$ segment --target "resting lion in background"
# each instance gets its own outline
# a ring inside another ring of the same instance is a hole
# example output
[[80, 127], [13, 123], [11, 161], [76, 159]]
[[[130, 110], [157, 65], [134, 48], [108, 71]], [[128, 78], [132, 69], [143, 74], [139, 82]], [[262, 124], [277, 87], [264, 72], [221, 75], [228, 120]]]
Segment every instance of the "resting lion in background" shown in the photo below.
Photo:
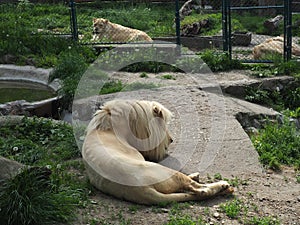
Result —
[[205, 199], [220, 194], [232, 193], [233, 191], [228, 182], [224, 181], [207, 184], [201, 184], [197, 181], [200, 175], [196, 173], [188, 176], [184, 174], [154, 162], [147, 161], [145, 160], [159, 161], [165, 157], [167, 153], [167, 149], [172, 140], [166, 126], [171, 117], [171, 112], [159, 103], [152, 101], [114, 100], [106, 103], [101, 109], [97, 111], [87, 127], [87, 134], [83, 146], [82, 155], [90, 181], [94, 186], [103, 192], [124, 200], [131, 201], [136, 203], [149, 205], [161, 203], [174, 202], [179, 202]]
[[[284, 38], [280, 36], [276, 37], [274, 37], [266, 39], [264, 42], [254, 47], [253, 51], [253, 55], [254, 59], [259, 59], [263, 57], [267, 54], [273, 54], [275, 53], [283, 55], [284, 51]], [[300, 56], [300, 46], [296, 44], [292, 44], [292, 55], [296, 56]]]
[[130, 28], [117, 24], [113, 23], [106, 19], [100, 18], [94, 18], [93, 21], [93, 41], [100, 40], [103, 38], [107, 38], [109, 41], [120, 42], [136, 42], [140, 41], [140, 42], [144, 41], [145, 42], [152, 42], [152, 40], [145, 32], [135, 29]]

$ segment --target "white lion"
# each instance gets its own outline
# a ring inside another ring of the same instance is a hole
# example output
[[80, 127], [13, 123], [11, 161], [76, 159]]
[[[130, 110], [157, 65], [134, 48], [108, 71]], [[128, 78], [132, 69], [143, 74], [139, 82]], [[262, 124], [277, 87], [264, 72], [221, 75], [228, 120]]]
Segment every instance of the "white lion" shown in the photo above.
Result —
[[[261, 43], [253, 48], [253, 55], [254, 59], [259, 59], [263, 57], [268, 54], [273, 54], [275, 53], [283, 55], [284, 51], [284, 38], [280, 36], [276, 37], [274, 37], [266, 39], [263, 43]], [[296, 56], [300, 56], [300, 46], [294, 43], [292, 45], [292, 55]]]
[[100, 39], [105, 38], [110, 41], [119, 42], [138, 42], [136, 41], [152, 42], [152, 40], [145, 32], [135, 29], [130, 28], [117, 24], [113, 23], [106, 19], [100, 18], [94, 18], [93, 21], [93, 41], [102, 40]]
[[189, 176], [182, 173], [153, 162], [145, 160], [158, 161], [165, 157], [167, 148], [172, 141], [166, 126], [171, 116], [171, 112], [159, 103], [152, 101], [114, 100], [106, 103], [100, 110], [96, 112], [87, 129], [87, 135], [84, 142], [82, 153], [83, 157], [91, 183], [103, 192], [125, 200], [147, 205], [170, 202], [178, 202], [196, 200], [200, 200], [220, 194], [232, 193], [234, 189], [225, 181], [221, 181], [209, 184], [201, 184], [196, 180], [200, 178], [198, 172]]

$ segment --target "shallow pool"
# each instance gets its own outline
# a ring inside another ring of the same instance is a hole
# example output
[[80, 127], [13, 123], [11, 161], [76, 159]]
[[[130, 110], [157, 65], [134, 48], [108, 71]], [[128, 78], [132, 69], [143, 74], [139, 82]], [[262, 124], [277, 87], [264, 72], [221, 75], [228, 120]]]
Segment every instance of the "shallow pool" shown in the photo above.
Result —
[[2, 104], [8, 102], [19, 100], [25, 100], [28, 102], [33, 102], [55, 97], [56, 95], [55, 91], [54, 91], [50, 88], [42, 84], [32, 82], [12, 81], [2, 81], [4, 80], [0, 81], [0, 104]]

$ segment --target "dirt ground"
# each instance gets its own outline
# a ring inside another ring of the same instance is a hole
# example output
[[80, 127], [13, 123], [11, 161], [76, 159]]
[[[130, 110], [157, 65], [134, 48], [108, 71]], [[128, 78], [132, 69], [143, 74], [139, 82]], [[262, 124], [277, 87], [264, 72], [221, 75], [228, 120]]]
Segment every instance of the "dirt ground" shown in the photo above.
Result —
[[[229, 83], [239, 85], [246, 82], [252, 82], [254, 78], [249, 77], [247, 72], [233, 71], [234, 72], [215, 74], [209, 81], [199, 77], [168, 73], [162, 74], [147, 74], [147, 78], [139, 76], [142, 74], [115, 73], [112, 77], [128, 83], [136, 82], [161, 84], [161, 92], [149, 93], [138, 92], [144, 98], [154, 97], [175, 111], [174, 125], [170, 128], [175, 136], [175, 141], [172, 145], [180, 147], [170, 147], [170, 155], [176, 156], [178, 148], [185, 153], [183, 149], [187, 148], [191, 145], [194, 149], [187, 160], [183, 161], [179, 158], [180, 170], [187, 173], [200, 171], [202, 182], [209, 182], [221, 176], [233, 183], [235, 191], [233, 196], [221, 196], [204, 201], [157, 206], [145, 206], [123, 201], [104, 194], [97, 190], [90, 196], [90, 200], [80, 212], [77, 221], [73, 224], [146, 224], [157, 225], [169, 223], [175, 215], [175, 217], [186, 215], [191, 219], [195, 221], [201, 217], [206, 224], [274, 224], [276, 218], [281, 224], [300, 225], [300, 184], [296, 180], [296, 174], [293, 168], [283, 167], [282, 172], [278, 173], [265, 169], [259, 164], [258, 157], [247, 135], [237, 121], [235, 116], [239, 111], [276, 115], [273, 110], [262, 107], [233, 98], [222, 93], [221, 87]], [[241, 207], [237, 218], [231, 218], [223, 211], [221, 206], [237, 199]], [[182, 125], [187, 122], [186, 128], [191, 128], [186, 142], [181, 140], [187, 137], [181, 132], [186, 127]], [[194, 121], [188, 123], [190, 116], [195, 114], [196, 110], [196, 116], [201, 117], [199, 124]], [[121, 96], [109, 95], [104, 97], [101, 101]], [[248, 222], [256, 218], [261, 218], [259, 222]], [[171, 75], [171, 79], [162, 78], [166, 74]], [[215, 150], [205, 159], [204, 155], [211, 151]], [[169, 167], [179, 167], [168, 162]], [[270, 217], [273, 218], [267, 223], [266, 220]], [[188, 224], [180, 223], [178, 219], [176, 224]], [[213, 148], [217, 146], [217, 151]]]
[[[285, 168], [282, 173], [245, 174], [237, 177], [239, 184], [235, 188], [235, 192], [233, 196], [228, 196], [218, 197], [201, 202], [183, 203], [167, 206], [146, 206], [138, 205], [113, 198], [98, 191], [91, 197], [91, 203], [87, 204], [86, 208], [81, 211], [76, 224], [138, 224], [142, 225], [149, 224], [160, 225], [170, 222], [171, 215], [176, 214], [189, 215], [196, 221], [199, 217], [208, 224], [251, 224], [246, 222], [246, 218], [250, 219], [255, 217], [260, 218], [268, 217], [277, 218], [281, 224], [298, 225], [300, 220], [300, 192], [299, 194], [300, 186], [295, 179], [295, 172], [290, 168]], [[235, 199], [241, 200], [241, 205], [246, 209], [241, 209], [241, 213], [238, 216], [238, 218], [232, 219], [226, 215], [220, 207], [221, 204], [225, 204]], [[272, 223], [256, 223], [259, 224], [274, 224]], [[174, 212], [174, 208], [179, 210]], [[209, 181], [206, 177], [204, 180]]]

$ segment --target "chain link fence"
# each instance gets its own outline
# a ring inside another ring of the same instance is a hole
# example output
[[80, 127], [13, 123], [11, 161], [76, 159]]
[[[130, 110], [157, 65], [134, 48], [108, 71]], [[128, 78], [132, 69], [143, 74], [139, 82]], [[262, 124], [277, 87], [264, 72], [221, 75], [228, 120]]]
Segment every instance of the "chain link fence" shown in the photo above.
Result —
[[[81, 44], [98, 45], [109, 45], [139, 41], [143, 43], [153, 40], [159, 40], [182, 44], [183, 46], [195, 51], [201, 51], [205, 49], [216, 49], [229, 52], [233, 58], [245, 61], [273, 59], [275, 55], [282, 58], [290, 47], [292, 58], [299, 58], [300, 51], [298, 47], [300, 32], [300, 1], [268, 0], [245, 0], [241, 1], [233, 0], [191, 0], [178, 2], [178, 12], [176, 12], [176, 1], [162, 0], [158, 2], [154, 0], [109, 1], [93, 0], [52, 0], [52, 6], [42, 7], [40, 1], [50, 2], [43, 0], [38, 1], [20, 0], [10, 3], [0, 4], [1, 30], [0, 34], [1, 40], [1, 54], [16, 51], [27, 51], [35, 46], [27, 46], [25, 36], [29, 39], [38, 36], [49, 35], [53, 36], [72, 37]], [[253, 49], [273, 38], [274, 45], [264, 46], [265, 48], [270, 47], [274, 51], [268, 51], [262, 48], [261, 53], [255, 56]], [[287, 2], [291, 2], [291, 8], [287, 9]], [[227, 3], [227, 11], [221, 6]], [[37, 41], [37, 44], [43, 44]]]
[[79, 42], [83, 44], [95, 44], [99, 45], [103, 44], [116, 44], [132, 42], [141, 42], [146, 43], [150, 42], [156, 38], [172, 37], [176, 36], [176, 29], [174, 21], [175, 15], [175, 6], [174, 2], [167, 1], [163, 2], [137, 1], [120, 1], [116, 2], [112, 1], [96, 1], [84, 2], [85, 1], [76, 2], [76, 16]]
[[19, 0], [17, 1], [0, 1], [0, 63], [13, 63], [20, 60], [23, 63], [31, 65], [35, 65], [35, 62], [43, 60], [46, 64], [47, 58], [41, 59], [45, 55], [44, 52], [55, 55], [63, 49], [67, 48], [68, 46], [64, 40], [68, 39], [72, 33], [70, 27], [70, 9], [67, 3], [62, 0], [40, 1]]
[[300, 48], [297, 44], [299, 43], [298, 33], [299, 27], [296, 23], [300, 18], [296, 13], [292, 21], [292, 1], [275, 0], [253, 1], [239, 1], [231, 0], [230, 3], [228, 16], [230, 17], [231, 41], [230, 45], [231, 49], [232, 57], [245, 61], [273, 61], [279, 58], [291, 59], [291, 56], [296, 57], [300, 57]]
[[181, 10], [181, 34], [182, 38], [199, 42], [194, 44], [198, 50], [205, 48], [216, 48], [228, 52], [232, 58], [248, 62], [257, 61], [255, 62], [270, 61], [284, 57], [288, 60], [291, 56], [298, 59], [300, 55], [299, 40], [299, 27], [300, 23], [299, 6], [299, 1], [267, 0], [246, 0], [240, 1], [236, 0], [210, 1], [191, 0], [185, 3], [186, 5], [185, 10]]

